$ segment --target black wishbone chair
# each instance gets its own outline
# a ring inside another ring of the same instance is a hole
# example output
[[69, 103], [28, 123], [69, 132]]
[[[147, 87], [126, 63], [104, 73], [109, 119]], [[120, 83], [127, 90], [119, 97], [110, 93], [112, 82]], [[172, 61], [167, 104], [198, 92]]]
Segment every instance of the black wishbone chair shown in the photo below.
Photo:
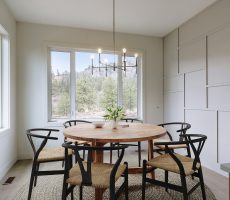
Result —
[[[128, 145], [131, 146], [137, 146], [138, 148], [138, 165], [140, 168], [141, 164], [141, 142], [140, 141], [136, 143], [138, 144], [129, 143]], [[124, 118], [120, 120], [128, 123], [143, 123], [143, 121], [136, 118]], [[111, 146], [116, 145], [124, 145], [120, 143], [112, 143], [110, 144]], [[112, 151], [110, 151], [110, 163], [112, 163]], [[119, 155], [119, 149], [118, 151], [118, 157]], [[126, 142], [125, 144], [127, 144]]]
[[[88, 123], [92, 123], [92, 122], [84, 120], [67, 120], [69, 121], [65, 121], [63, 124], [64, 127], [67, 128], [73, 126], [75, 126], [81, 124]], [[72, 142], [76, 144], [74, 145], [82, 145], [87, 146], [91, 145], [91, 142], [86, 141], [76, 140], [68, 138], [65, 137], [64, 140], [66, 142]], [[83, 159], [85, 159], [85, 151], [83, 151]]]
[[[184, 139], [184, 137], [180, 136], [186, 134], [187, 130], [191, 128], [191, 126], [189, 123], [181, 122], [170, 122], [172, 123], [168, 123], [158, 124], [158, 126], [162, 126], [162, 127], [166, 128], [167, 132], [168, 139], [158, 139], [154, 140], [154, 145], [158, 148], [154, 148], [154, 152], [156, 152], [160, 154], [165, 153], [165, 145], [157, 145], [157, 143], [162, 142], [178, 141], [178, 138], [179, 138], [179, 141], [183, 141]], [[176, 145], [170, 145], [167, 147], [173, 150], [178, 149], [186, 149], [187, 151], [187, 156], [190, 157], [191, 155], [189, 146], [186, 144], [180, 144]], [[176, 134], [179, 137], [176, 137], [175, 137], [175, 135]], [[170, 129], [174, 129], [173, 131]], [[174, 134], [172, 133], [175, 132], [175, 134]], [[173, 140], [173, 136], [174, 136], [174, 138]]]
[[[142, 200], [146, 199], [145, 198], [145, 192], [146, 182], [156, 185], [165, 187], [166, 191], [169, 189], [175, 190], [179, 192], [183, 193], [183, 199], [188, 200], [189, 195], [199, 186], [201, 186], [202, 194], [203, 199], [206, 200], [205, 189], [202, 171], [201, 162], [199, 157], [205, 142], [207, 138], [207, 136], [199, 134], [187, 134], [180, 136], [185, 138], [185, 141], [167, 142], [160, 142], [156, 145], [165, 145], [166, 154], [161, 155], [152, 159], [148, 161], [144, 160], [143, 163], [143, 169], [142, 192]], [[168, 147], [171, 145], [178, 145], [180, 144], [186, 144], [190, 146], [194, 154], [194, 158], [192, 158], [178, 154], [174, 153], [173, 150]], [[147, 178], [146, 174], [158, 168], [165, 171], [165, 181], [161, 181], [153, 179]], [[171, 172], [179, 174], [181, 179], [181, 185], [177, 185], [168, 183], [168, 172]], [[191, 176], [199, 178], [199, 182], [189, 191], [188, 190], [186, 182], [186, 176]]]
[[[124, 145], [109, 147], [102, 147], [82, 146], [78, 146], [69, 143], [65, 143], [62, 145], [65, 149], [65, 153], [66, 157], [65, 162], [65, 172], [63, 181], [63, 185], [62, 200], [65, 200], [71, 192], [71, 199], [73, 199], [73, 190], [76, 185], [78, 185], [80, 189], [80, 200], [82, 200], [82, 196], [83, 186], [91, 186], [95, 188], [98, 188], [103, 190], [109, 188], [110, 194], [110, 200], [117, 200], [119, 196], [124, 189], [125, 193], [125, 199], [128, 200], [128, 166], [127, 162], [121, 164], [122, 159], [124, 155], [125, 148], [129, 146]], [[92, 153], [95, 151], [109, 151], [112, 150], [122, 150], [115, 164], [93, 162], [92, 157]], [[74, 150], [75, 155], [77, 159], [77, 162], [73, 167], [69, 160], [67, 156], [69, 149]], [[120, 187], [116, 192], [115, 187], [115, 183], [121, 175], [124, 177], [124, 181]], [[87, 162], [82, 160], [79, 153], [80, 150], [84, 150], [87, 151]]]
[[[37, 176], [48, 175], [64, 174], [64, 170], [55, 170], [43, 171], [39, 171], [39, 167], [41, 163], [51, 162], [62, 161], [65, 159], [64, 148], [60, 146], [59, 147], [45, 148], [44, 148], [48, 141], [49, 140], [59, 140], [57, 139], [59, 138], [50, 136], [52, 132], [59, 132], [59, 130], [55, 129], [36, 128], [34, 129], [28, 129], [26, 132], [29, 141], [33, 150], [34, 155], [31, 174], [30, 183], [29, 187], [28, 200], [32, 199], [31, 198], [32, 191], [33, 187], [33, 185], [36, 186], [37, 180]], [[70, 163], [72, 159], [72, 153], [70, 150], [68, 153], [67, 151], [67, 155], [66, 159], [70, 159], [69, 160]], [[40, 146], [36, 148], [37, 145], [34, 144], [36, 144], [35, 139], [40, 141], [40, 145], [37, 146]]]

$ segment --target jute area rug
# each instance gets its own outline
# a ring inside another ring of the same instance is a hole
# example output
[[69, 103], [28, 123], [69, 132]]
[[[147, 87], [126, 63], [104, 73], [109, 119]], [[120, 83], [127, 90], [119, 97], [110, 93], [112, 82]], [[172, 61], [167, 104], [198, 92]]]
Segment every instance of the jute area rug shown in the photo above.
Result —
[[[63, 176], [59, 175], [52, 176], [42, 176], [38, 178], [37, 186], [33, 189], [32, 196], [32, 200], [60, 200], [62, 191], [62, 184]], [[166, 193], [164, 188], [151, 185], [147, 185], [146, 190], [146, 200], [178, 200], [182, 199], [181, 193], [171, 190]], [[141, 194], [142, 196], [141, 187], [141, 183], [142, 179], [141, 175], [129, 175], [129, 200], [141, 200]], [[29, 183], [25, 183], [20, 189], [17, 193], [14, 199], [17, 200], [25, 200], [27, 199]], [[83, 187], [83, 200], [89, 200], [94, 199], [94, 189], [90, 187]], [[199, 186], [190, 196], [190, 200], [202, 200], [202, 194]], [[169, 181], [172, 183], [180, 184], [180, 179], [178, 175], [173, 173], [169, 173]], [[208, 200], [216, 200], [214, 195], [206, 185], [206, 196]], [[189, 189], [195, 184], [199, 181], [195, 178], [193, 181], [191, 178], [187, 178], [187, 184]], [[156, 171], [156, 178], [162, 180], [164, 179], [163, 171]], [[76, 185], [74, 193], [74, 199], [79, 199], [78, 187]], [[109, 192], [107, 189], [103, 195], [103, 199], [109, 199]], [[119, 179], [117, 185], [119, 185], [121, 181]], [[124, 196], [122, 196], [118, 199], [124, 199]], [[70, 197], [67, 198], [70, 199]]]

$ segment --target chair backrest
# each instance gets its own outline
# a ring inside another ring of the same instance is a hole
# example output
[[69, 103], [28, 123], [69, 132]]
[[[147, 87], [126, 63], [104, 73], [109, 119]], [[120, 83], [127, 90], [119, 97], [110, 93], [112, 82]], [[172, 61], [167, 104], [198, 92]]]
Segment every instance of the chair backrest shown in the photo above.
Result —
[[[78, 164], [81, 172], [82, 178], [82, 184], [85, 185], [89, 185], [89, 187], [92, 183], [91, 168], [92, 161], [93, 163], [92, 155], [94, 151], [106, 151], [121, 150], [121, 153], [118, 158], [112, 169], [111, 174], [115, 175], [118, 168], [123, 158], [125, 149], [126, 147], [127, 149], [128, 145], [110, 146], [97, 147], [89, 146], [81, 146], [75, 145], [69, 142], [67, 142], [62, 145], [65, 149], [65, 178], [67, 177], [69, 172], [68, 172], [71, 168], [72, 167], [70, 162], [68, 158], [68, 149], [70, 149], [74, 150], [74, 153], [77, 159], [76, 161]], [[87, 151], [87, 159], [86, 166], [84, 166], [85, 160], [84, 162], [80, 156], [79, 151], [81, 151], [82, 150]]]
[[131, 123], [136, 122], [139, 123], [137, 122], [142, 123], [143, 123], [143, 121], [139, 119], [135, 118], [122, 118], [121, 121], [130, 122]]
[[92, 123], [92, 122], [84, 120], [69, 120], [63, 123], [63, 124], [65, 128], [72, 126], [74, 126], [78, 124], [85, 123]]
[[184, 173], [184, 169], [182, 164], [175, 154], [173, 150], [168, 147], [170, 145], [186, 144], [192, 148], [194, 155], [193, 163], [192, 168], [195, 172], [198, 168], [197, 162], [198, 163], [200, 163], [200, 154], [203, 148], [205, 142], [207, 138], [207, 136], [202, 134], [183, 134], [185, 135], [181, 135], [181, 137], [185, 138], [184, 141], [168, 142], [163, 142], [165, 146], [167, 154], [168, 152], [177, 164], [180, 169], [180, 171]]
[[[179, 140], [179, 141], [183, 141], [185, 139], [180, 136], [181, 135], [182, 135], [186, 134], [187, 130], [191, 128], [191, 125], [189, 123], [181, 122], [170, 122], [172, 123], [168, 123], [158, 124], [158, 126], [167, 127], [165, 126], [169, 127], [178, 127], [179, 125], [179, 129], [177, 128], [176, 128], [177, 130], [175, 131], [179, 133]], [[169, 131], [168, 129], [167, 131], [167, 135], [168, 135], [170, 140], [173, 141], [173, 139], [172, 135]]]
[[198, 163], [200, 163], [200, 155], [202, 150], [204, 146], [204, 144], [207, 138], [207, 136], [202, 134], [186, 134], [181, 137], [185, 137], [185, 140], [188, 141], [190, 146], [193, 151], [194, 155], [193, 169], [194, 170], [196, 170], [197, 164]]
[[[59, 132], [59, 130], [58, 129], [54, 129], [38, 128], [33, 128], [35, 129], [30, 129], [26, 130], [26, 133], [29, 141], [33, 150], [34, 155], [34, 159], [37, 159], [39, 154], [47, 143], [48, 140], [58, 140], [58, 138], [56, 137], [52, 137], [50, 136], [52, 132]], [[42, 140], [38, 148], [37, 149], [34, 140], [36, 138], [38, 138]]]

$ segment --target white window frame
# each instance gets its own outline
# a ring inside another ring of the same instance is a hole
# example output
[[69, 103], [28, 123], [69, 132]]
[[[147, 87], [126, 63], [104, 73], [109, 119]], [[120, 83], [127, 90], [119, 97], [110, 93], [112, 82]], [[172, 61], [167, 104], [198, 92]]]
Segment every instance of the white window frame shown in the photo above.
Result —
[[9, 36], [7, 32], [1, 24], [0, 26], [0, 132], [3, 130], [10, 128], [10, 41]]
[[[48, 122], [56, 123], [57, 122], [61, 122], [65, 120], [74, 119], [76, 119], [76, 86], [75, 60], [75, 52], [93, 52], [96, 50], [88, 49], [83, 49], [55, 47], [48, 47], [48, 61], [47, 59], [48, 65], [47, 71], [48, 77]], [[70, 54], [70, 117], [67, 119], [52, 119], [52, 97], [51, 93], [52, 89], [51, 72], [51, 51], [64, 52], [69, 52]], [[138, 59], [138, 66], [140, 66], [137, 70], [137, 118], [143, 120], [143, 95], [142, 71], [143, 69], [142, 64], [143, 54], [139, 52], [139, 57], [142, 59]], [[117, 78], [118, 80], [117, 88], [117, 101], [118, 105], [122, 105], [123, 87], [122, 80], [122, 71], [118, 69], [118, 74]], [[118, 56], [118, 62], [121, 62], [121, 58], [122, 56], [118, 53], [120, 52], [116, 52]], [[112, 51], [104, 51], [104, 53], [112, 53]], [[97, 119], [91, 119], [93, 120], [91, 121], [95, 120]]]

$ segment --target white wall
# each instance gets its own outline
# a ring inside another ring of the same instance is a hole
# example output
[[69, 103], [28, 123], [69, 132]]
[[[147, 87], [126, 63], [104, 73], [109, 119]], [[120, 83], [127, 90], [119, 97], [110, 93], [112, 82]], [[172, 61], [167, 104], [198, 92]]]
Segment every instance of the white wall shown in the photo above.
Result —
[[0, 128], [0, 180], [15, 162], [17, 158], [17, 145], [15, 123], [16, 108], [15, 106], [16, 102], [16, 98], [15, 81], [16, 77], [15, 75], [16, 69], [15, 65], [16, 61], [15, 55], [16, 47], [16, 23], [13, 17], [3, 1], [1, 0], [0, 1], [0, 23], [8, 33], [9, 34], [10, 42], [10, 103], [10, 129], [2, 130]]
[[[42, 127], [47, 126], [47, 49], [48, 45], [52, 45], [68, 47], [97, 49], [99, 46], [105, 49], [112, 49], [112, 34], [109, 32], [86, 30], [53, 26], [32, 24], [28, 23], [17, 23], [17, 61], [18, 66], [17, 77], [17, 89], [18, 93], [17, 100], [17, 105], [18, 109], [17, 116], [17, 124], [19, 151], [19, 159], [26, 158], [30, 156], [31, 149], [25, 136], [25, 130], [34, 127]], [[151, 123], [157, 123], [162, 122], [163, 118], [163, 42], [162, 38], [157, 38], [126, 34], [116, 34], [116, 47], [122, 49], [124, 46], [128, 49], [139, 50], [144, 53], [143, 68], [144, 116], [145, 121]]]
[[230, 135], [229, 131], [230, 109], [230, 46], [230, 0], [223, 0], [216, 3], [204, 11], [187, 22], [164, 38], [164, 83], [165, 87], [164, 94], [164, 121], [171, 121], [184, 120], [192, 125], [190, 133], [202, 133], [208, 136], [202, 156], [203, 165], [220, 173], [226, 175], [220, 168], [220, 163], [230, 162], [230, 158], [229, 154], [230, 148]]

